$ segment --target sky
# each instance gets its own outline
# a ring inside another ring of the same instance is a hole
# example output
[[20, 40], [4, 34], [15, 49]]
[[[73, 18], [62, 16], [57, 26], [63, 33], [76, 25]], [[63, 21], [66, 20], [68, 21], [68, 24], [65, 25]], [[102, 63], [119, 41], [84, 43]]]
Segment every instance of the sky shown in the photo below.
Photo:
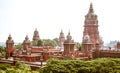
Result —
[[89, 7], [91, 2], [92, 2], [95, 14], [99, 15], [98, 16], [99, 26], [99, 32], [102, 37], [104, 42], [106, 42], [114, 40], [120, 40], [120, 26], [119, 28], [120, 22], [120, 1], [118, 0], [0, 0], [0, 42], [5, 42], [7, 39], [9, 34], [11, 34], [12, 37], [15, 42], [22, 42], [25, 38], [26, 35], [28, 35], [30, 40], [32, 40], [34, 30], [37, 28], [38, 31], [41, 39], [52, 39], [57, 37], [58, 38], [62, 29], [65, 35], [65, 38], [67, 35], [69, 30], [70, 30], [72, 38], [77, 42], [82, 42], [84, 19], [85, 21], [85, 16], [88, 12]]

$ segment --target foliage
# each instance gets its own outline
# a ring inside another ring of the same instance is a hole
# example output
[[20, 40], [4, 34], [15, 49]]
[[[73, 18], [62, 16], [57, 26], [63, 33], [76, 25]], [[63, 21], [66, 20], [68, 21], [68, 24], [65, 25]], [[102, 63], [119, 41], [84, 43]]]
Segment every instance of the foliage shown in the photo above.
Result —
[[14, 66], [12, 66], [8, 64], [0, 64], [0, 73], [120, 73], [120, 59], [118, 58], [100, 58], [93, 60], [88, 61], [78, 60], [61, 60], [53, 58], [47, 61], [47, 65], [46, 66], [35, 71], [32, 71], [30, 67], [24, 63], [22, 62], [15, 63], [17, 64]]
[[20, 43], [16, 45], [15, 46], [16, 49], [21, 49], [22, 48], [22, 44]]
[[15, 66], [17, 68], [15, 69], [27, 70], [31, 70], [30, 66], [29, 66], [22, 62], [17, 62]]
[[41, 40], [43, 41], [44, 46], [57, 46], [57, 44], [55, 40], [45, 39]]
[[5, 55], [5, 47], [1, 46], [0, 47], [0, 57], [4, 57]]
[[57, 46], [59, 45], [59, 43], [58, 38], [54, 38], [53, 40], [55, 41]]
[[32, 40], [32, 45], [35, 46], [57, 46], [57, 44], [56, 39], [50, 40], [52, 39], [41, 39], [43, 40], [33, 41]]
[[76, 43], [76, 45], [75, 45], [78, 50], [81, 51], [81, 44], [80, 43]]
[[43, 41], [41, 40], [37, 40], [39, 41], [32, 41], [32, 45], [35, 46], [43, 46]]
[[22, 62], [18, 62], [18, 64], [17, 62], [15, 66], [11, 66], [10, 64], [0, 64], [0, 73], [40, 73], [37, 71], [32, 71], [30, 67], [31, 66], [29, 66]]
[[37, 46], [37, 41], [32, 41], [32, 45], [34, 46]]
[[42, 40], [38, 40], [37, 42], [37, 46], [43, 46], [43, 41]]
[[97, 59], [89, 61], [75, 60], [65, 60], [51, 59], [47, 61], [47, 66], [38, 70], [40, 73], [120, 73], [120, 59], [118, 58], [100, 58], [98, 59]]

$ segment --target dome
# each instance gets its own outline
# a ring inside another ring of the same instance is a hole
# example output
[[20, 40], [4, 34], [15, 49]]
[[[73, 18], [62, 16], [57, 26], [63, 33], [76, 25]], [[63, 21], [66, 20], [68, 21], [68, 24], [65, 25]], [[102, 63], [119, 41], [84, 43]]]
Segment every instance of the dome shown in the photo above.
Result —
[[69, 32], [66, 38], [68, 39], [66, 40], [71, 40], [72, 38], [72, 36], [70, 36], [70, 32]]
[[69, 43], [70, 44], [74, 44], [74, 40], [72, 40], [72, 36], [70, 34], [70, 32], [69, 32], [66, 38], [68, 39], [64, 41], [66, 42], [63, 43], [68, 44]]
[[91, 41], [89, 35], [88, 34], [84, 36], [83, 41], [85, 43], [91, 43]]
[[28, 37], [28, 35], [26, 35], [25, 40], [26, 40], [30, 39]]
[[37, 27], [34, 32], [34, 36], [36, 37], [37, 35], [39, 38], [39, 33], [37, 29]]
[[10, 33], [8, 39], [11, 40], [12, 38]]
[[7, 39], [6, 43], [14, 43], [14, 41], [12, 39], [11, 34], [9, 34], [8, 41]]
[[24, 39], [23, 43], [30, 43], [30, 41], [28, 37], [28, 35], [26, 35], [25, 40]]

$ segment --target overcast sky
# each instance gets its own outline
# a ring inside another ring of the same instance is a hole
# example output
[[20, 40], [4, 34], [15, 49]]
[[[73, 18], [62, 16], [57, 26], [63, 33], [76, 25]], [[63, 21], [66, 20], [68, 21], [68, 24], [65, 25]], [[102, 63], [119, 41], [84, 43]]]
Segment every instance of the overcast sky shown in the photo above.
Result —
[[0, 42], [5, 42], [9, 34], [10, 33], [13, 38], [15, 42], [22, 42], [27, 34], [28, 34], [30, 40], [32, 40], [34, 30], [37, 28], [41, 39], [52, 39], [58, 37], [61, 30], [62, 29], [66, 37], [66, 34], [67, 36], [69, 30], [70, 30], [72, 37], [76, 42], [81, 42], [82, 40], [83, 33], [84, 17], [88, 12], [89, 7], [91, 2], [92, 2], [95, 14], [99, 15], [98, 16], [99, 26], [99, 30], [100, 34], [103, 38], [103, 41], [108, 42], [106, 41], [115, 40], [120, 40], [120, 0], [0, 0]]

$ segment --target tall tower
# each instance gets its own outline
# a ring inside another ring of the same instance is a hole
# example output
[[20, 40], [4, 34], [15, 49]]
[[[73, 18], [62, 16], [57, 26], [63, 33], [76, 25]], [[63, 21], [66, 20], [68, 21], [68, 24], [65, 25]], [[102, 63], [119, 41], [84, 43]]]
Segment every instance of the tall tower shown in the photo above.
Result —
[[96, 41], [101, 42], [98, 29], [98, 21], [97, 16], [94, 12], [93, 7], [91, 2], [89, 10], [86, 16], [85, 17], [84, 26], [83, 39], [87, 32], [89, 36], [92, 43], [93, 43], [92, 48], [96, 48], [95, 45], [95, 44], [98, 42]]
[[40, 40], [39, 33], [37, 30], [38, 29], [35, 29], [33, 37], [33, 41], [37, 41]]
[[60, 48], [63, 48], [63, 44], [65, 40], [64, 34], [62, 30], [61, 30], [59, 38], [59, 44]]
[[14, 46], [14, 41], [12, 39], [11, 35], [9, 33], [9, 36], [6, 42], [6, 58], [7, 58], [11, 57], [15, 49]]
[[74, 51], [74, 46], [75, 44], [73, 39], [72, 41], [72, 36], [70, 34], [70, 32], [69, 32], [66, 38], [67, 38], [64, 42], [64, 57], [67, 58], [72, 58], [72, 55]]

